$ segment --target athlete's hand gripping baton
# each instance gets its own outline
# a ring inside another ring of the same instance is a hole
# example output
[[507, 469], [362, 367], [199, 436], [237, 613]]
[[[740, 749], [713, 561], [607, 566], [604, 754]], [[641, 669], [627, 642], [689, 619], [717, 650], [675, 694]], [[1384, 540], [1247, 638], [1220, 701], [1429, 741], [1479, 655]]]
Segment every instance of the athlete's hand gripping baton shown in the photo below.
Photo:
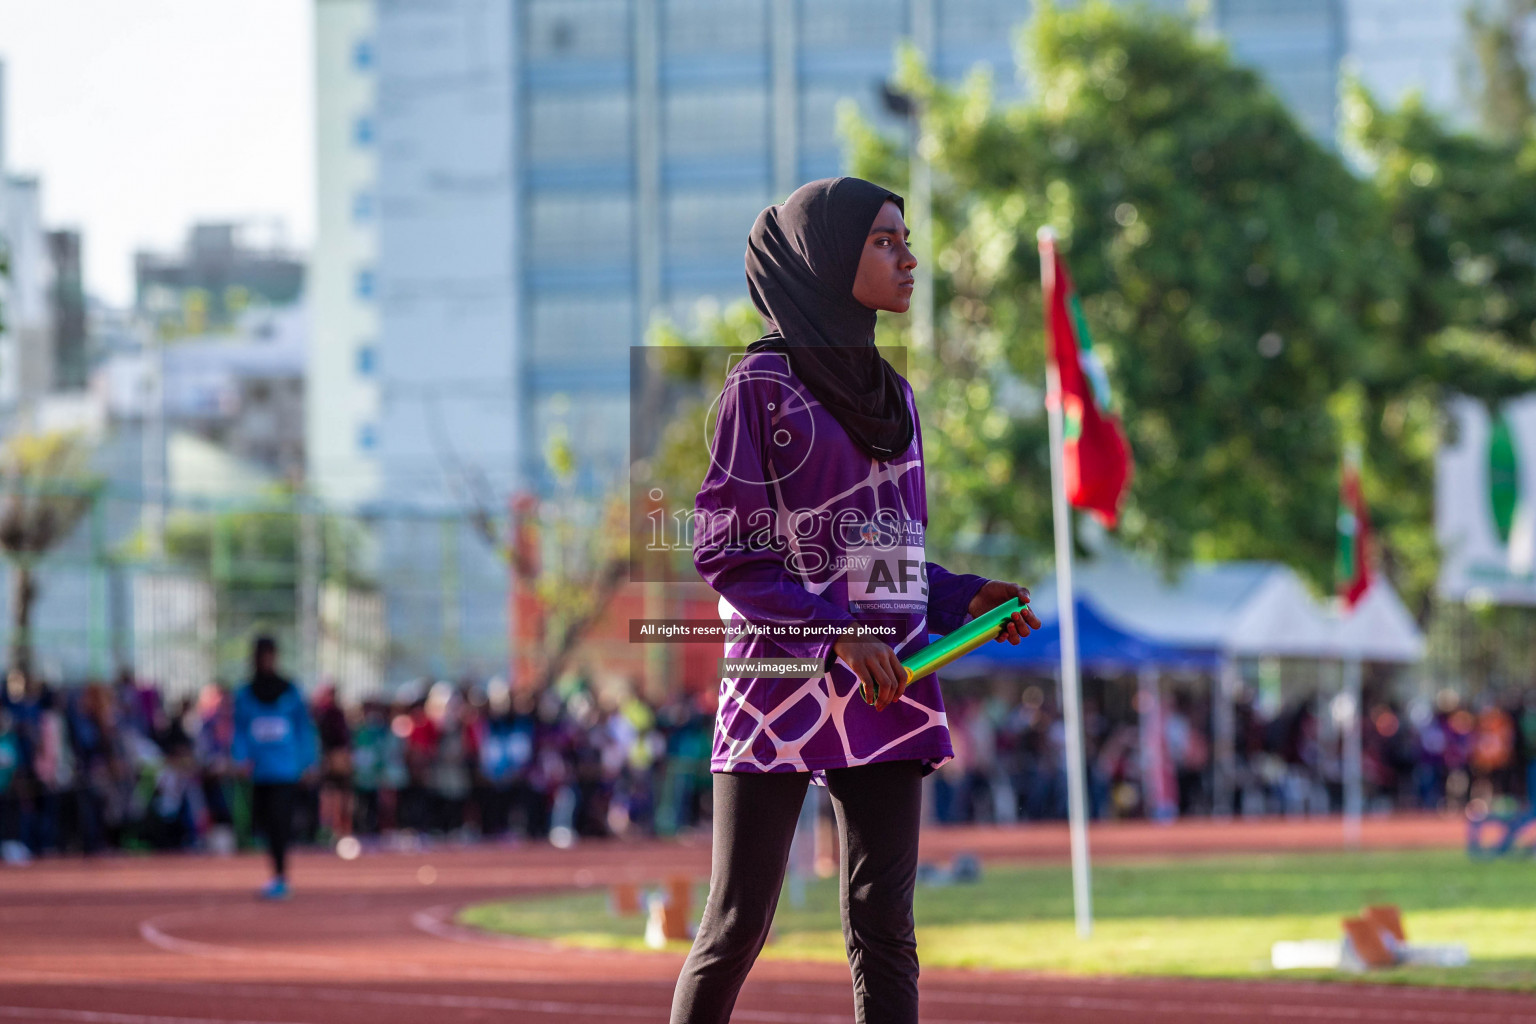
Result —
[[[959, 629], [943, 637], [901, 662], [908, 684], [951, 663], [997, 637], [1014, 613], [1022, 611], [1030, 607], [1018, 598], [1014, 597], [979, 616]], [[877, 695], [861, 681], [860, 692], [866, 703], [872, 706], [876, 703]]]

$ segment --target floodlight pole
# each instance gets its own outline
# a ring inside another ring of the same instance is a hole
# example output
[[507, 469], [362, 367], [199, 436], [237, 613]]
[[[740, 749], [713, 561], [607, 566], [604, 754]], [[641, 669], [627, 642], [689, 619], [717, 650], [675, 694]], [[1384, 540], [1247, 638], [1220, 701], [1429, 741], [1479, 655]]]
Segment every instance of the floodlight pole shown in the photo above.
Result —
[[1048, 360], [1047, 410], [1050, 448], [1058, 610], [1061, 644], [1061, 683], [1065, 732], [1069, 811], [1069, 825], [1076, 928], [1079, 938], [1090, 938], [1092, 931], [1091, 881], [1086, 821], [1087, 814], [1083, 724], [1081, 710], [1079, 665], [1072, 578], [1071, 523], [1064, 482], [1064, 429], [1059, 377], [1050, 325], [1050, 303], [1055, 287], [1055, 236], [1050, 227], [1041, 228], [1038, 237], [1041, 256], [1043, 293], [1046, 304]]

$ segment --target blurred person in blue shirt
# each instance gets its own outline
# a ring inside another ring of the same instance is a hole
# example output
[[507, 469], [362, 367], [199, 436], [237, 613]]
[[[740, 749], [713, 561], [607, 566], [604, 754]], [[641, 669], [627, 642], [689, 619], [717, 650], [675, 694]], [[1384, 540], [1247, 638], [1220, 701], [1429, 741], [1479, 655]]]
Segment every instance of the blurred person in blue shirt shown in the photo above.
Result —
[[318, 740], [310, 713], [297, 686], [276, 672], [277, 644], [270, 636], [260, 636], [253, 643], [251, 681], [236, 693], [231, 760], [253, 782], [252, 805], [254, 826], [265, 836], [273, 868], [273, 878], [260, 894], [265, 899], [287, 898], [286, 854], [292, 827], [298, 783], [315, 772], [318, 761]]
[[516, 713], [509, 686], [504, 679], [496, 678], [487, 685], [487, 712], [476, 723], [480, 775], [484, 785], [480, 788], [482, 832], [488, 836], [502, 835], [510, 828], [512, 810], [526, 788], [525, 772], [534, 752], [533, 718]]

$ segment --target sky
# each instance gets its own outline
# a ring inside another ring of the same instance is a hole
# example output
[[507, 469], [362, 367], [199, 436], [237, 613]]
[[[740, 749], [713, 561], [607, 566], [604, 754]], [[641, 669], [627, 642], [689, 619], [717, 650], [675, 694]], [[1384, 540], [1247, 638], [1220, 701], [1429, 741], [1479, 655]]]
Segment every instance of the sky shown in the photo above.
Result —
[[139, 250], [176, 251], [197, 220], [282, 221], [290, 245], [307, 249], [314, 235], [313, 0], [0, 0], [0, 62], [4, 63], [4, 159], [8, 173], [40, 177], [45, 227], [82, 230], [87, 291], [119, 306], [132, 301], [132, 253]]

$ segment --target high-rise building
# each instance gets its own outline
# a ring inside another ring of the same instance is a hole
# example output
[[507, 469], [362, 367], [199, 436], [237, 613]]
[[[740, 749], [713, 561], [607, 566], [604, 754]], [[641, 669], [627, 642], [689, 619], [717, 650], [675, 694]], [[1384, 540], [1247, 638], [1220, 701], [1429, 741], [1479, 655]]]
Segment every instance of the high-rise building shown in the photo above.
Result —
[[1207, 13], [1208, 25], [1228, 41], [1235, 58], [1259, 71], [1304, 127], [1316, 137], [1331, 141], [1335, 135], [1340, 66], [1347, 49], [1346, 8], [1352, 0], [1211, 0]]
[[1468, 86], [1473, 58], [1468, 37], [1466, 14], [1468, 0], [1348, 0], [1348, 64], [1378, 100], [1392, 107], [1417, 91], [1428, 108], [1466, 128], [1476, 122], [1476, 104], [1469, 102]]
[[309, 477], [332, 502], [354, 503], [378, 496], [379, 330], [376, 283], [380, 219], [376, 138], [377, 81], [377, 23], [374, 0], [316, 0], [316, 72], [317, 232], [310, 262], [308, 301], [313, 324], [307, 375], [310, 399], [306, 407], [306, 451]]
[[1022, 15], [1016, 2], [919, 0], [894, 10], [887, 0], [518, 0], [489, 4], [453, 0], [428, 5], [316, 0], [320, 227], [313, 265], [316, 326], [309, 428], [312, 479], [327, 496], [354, 501], [456, 501], [546, 484], [542, 453], [553, 431], [568, 434], [589, 488], [617, 478], [626, 453], [627, 351], [656, 314], [686, 321], [699, 299], [738, 297], [744, 232], [758, 211], [807, 179], [837, 172], [836, 104], [847, 97], [890, 129], [900, 127], [879, 101], [900, 38], [925, 37], [940, 72], [954, 78], [979, 61], [998, 66], [1000, 91], [1012, 92], [1012, 28]]
[[17, 413], [26, 411], [51, 388], [53, 367], [48, 295], [50, 275], [49, 254], [42, 220], [41, 185], [36, 177], [12, 173], [7, 163], [5, 101], [5, 66], [0, 61], [0, 241], [7, 263], [7, 273], [0, 276], [0, 429], [8, 430], [17, 423]]

